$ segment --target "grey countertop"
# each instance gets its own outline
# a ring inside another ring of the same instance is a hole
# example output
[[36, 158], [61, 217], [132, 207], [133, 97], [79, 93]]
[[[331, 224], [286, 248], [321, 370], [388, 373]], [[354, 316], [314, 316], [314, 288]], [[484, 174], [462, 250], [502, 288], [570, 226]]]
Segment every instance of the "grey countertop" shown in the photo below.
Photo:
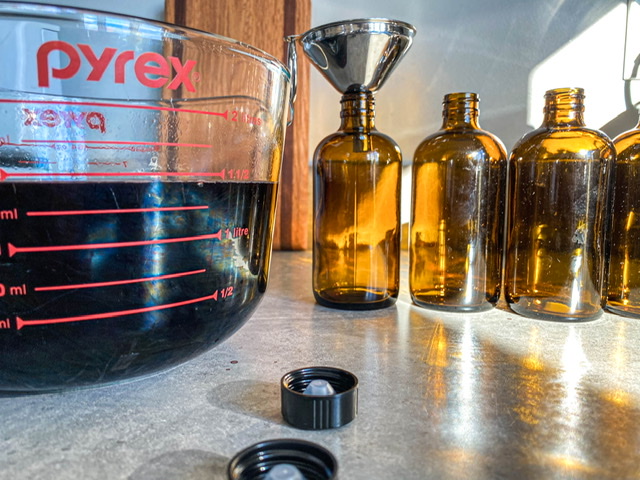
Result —
[[[311, 260], [309, 252], [278, 252], [274, 254], [268, 292], [255, 314], [241, 330], [215, 349], [171, 371], [136, 381], [99, 388], [29, 396], [0, 396], [0, 479], [181, 479], [186, 480], [225, 479], [226, 464], [235, 453], [256, 442], [276, 438], [302, 438], [325, 446], [337, 457], [341, 480], [376, 479], [640, 479], [640, 321], [609, 315], [590, 323], [566, 324], [525, 319], [500, 308], [484, 314], [444, 314], [412, 306], [405, 286], [396, 307], [376, 311], [358, 312], [327, 309], [315, 304], [311, 290]], [[353, 422], [336, 430], [300, 431], [285, 425], [280, 413], [279, 380], [289, 370], [312, 365], [327, 365], [347, 369], [359, 377], [359, 414]]]

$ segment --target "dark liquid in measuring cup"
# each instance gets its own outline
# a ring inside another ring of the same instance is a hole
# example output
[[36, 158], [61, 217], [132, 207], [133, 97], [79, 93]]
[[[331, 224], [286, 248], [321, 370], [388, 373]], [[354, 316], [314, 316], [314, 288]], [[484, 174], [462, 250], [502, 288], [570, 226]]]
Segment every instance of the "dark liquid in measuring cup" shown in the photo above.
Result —
[[163, 370], [186, 360], [214, 346], [237, 330], [253, 311], [266, 288], [270, 254], [276, 187], [274, 183], [209, 182], [106, 183], [98, 182], [63, 182], [55, 183], [0, 183], [0, 378], [0, 391], [51, 390], [110, 382]]

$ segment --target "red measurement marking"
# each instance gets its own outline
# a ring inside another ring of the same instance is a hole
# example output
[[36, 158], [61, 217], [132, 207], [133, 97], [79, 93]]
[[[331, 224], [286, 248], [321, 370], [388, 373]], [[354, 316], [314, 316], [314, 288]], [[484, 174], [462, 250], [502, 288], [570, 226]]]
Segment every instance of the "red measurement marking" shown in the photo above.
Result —
[[9, 173], [0, 168], [0, 182], [12, 177], [101, 177], [219, 177], [224, 180], [225, 178], [225, 171], [217, 172], [122, 172], [118, 173], [114, 172], [56, 172], [50, 173], [23, 172]]
[[205, 205], [201, 206], [191, 206], [169, 207], [142, 208], [128, 209], [113, 209], [91, 210], [50, 211], [30, 211], [26, 212], [26, 216], [32, 216], [36, 217], [45, 216], [56, 216], [79, 215], [106, 214], [138, 213], [174, 211], [186, 211], [193, 210], [208, 209], [209, 207]]
[[7, 99], [0, 99], [0, 103], [40, 104], [45, 105], [60, 105], [83, 106], [110, 107], [117, 108], [150, 110], [180, 112], [201, 114], [205, 115], [220, 116], [228, 120], [228, 111], [222, 112], [215, 112], [180, 108], [168, 107], [150, 106], [127, 104], [104, 103], [96, 102], [81, 102], [59, 101], [35, 101]]
[[5, 146], [3, 145], [16, 146], [28, 146], [24, 144], [15, 143], [11, 142], [10, 135], [8, 135], [5, 137], [0, 136], [0, 147]]
[[109, 248], [114, 248], [131, 247], [172, 243], [178, 243], [196, 241], [210, 239], [216, 239], [221, 240], [222, 230], [214, 234], [208, 234], [196, 236], [149, 240], [122, 242], [87, 244], [66, 245], [54, 246], [24, 247], [17, 247], [8, 242], [8, 253], [11, 258], [17, 253], [55, 252], [61, 251], [80, 250], [87, 250]]
[[211, 295], [184, 301], [141, 308], [94, 314], [57, 318], [32, 320], [28, 319], [26, 320], [16, 316], [16, 328], [19, 330], [25, 326], [67, 323], [79, 321], [94, 320], [124, 316], [161, 310], [173, 308], [201, 302], [209, 300], [217, 300], [218, 294], [217, 290]]
[[85, 288], [103, 287], [108, 286], [123, 285], [168, 279], [182, 277], [206, 272], [206, 269], [197, 270], [149, 277], [144, 277], [136, 279], [132, 279], [116, 281], [90, 283], [66, 285], [35, 287], [33, 290], [37, 292], [42, 291], [55, 291], [76, 289]]
[[[39, 160], [37, 161], [21, 160], [17, 162], [20, 164], [56, 164], [59, 162], [55, 161], [41, 161]], [[28, 146], [26, 145], [21, 145], [24, 146]]]
[[229, 297], [233, 295], [234, 286], [230, 286], [221, 290], [220, 291], [221, 296], [223, 299]]
[[48, 140], [24, 139], [21, 142], [29, 144], [33, 143], [40, 144], [88, 144], [123, 145], [142, 145], [165, 146], [198, 147], [196, 148], [212, 148], [212, 145], [202, 144], [177, 143], [167, 142], [150, 142], [128, 141], [111, 141], [89, 140]]

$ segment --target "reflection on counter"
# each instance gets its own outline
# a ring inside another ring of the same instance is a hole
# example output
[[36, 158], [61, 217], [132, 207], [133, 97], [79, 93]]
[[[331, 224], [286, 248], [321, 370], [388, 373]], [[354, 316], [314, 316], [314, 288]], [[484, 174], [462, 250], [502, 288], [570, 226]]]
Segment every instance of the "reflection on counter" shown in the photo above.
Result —
[[607, 375], [608, 389], [600, 390], [590, 382], [593, 372], [590, 354], [583, 341], [583, 334], [592, 335], [586, 330], [572, 324], [556, 331], [562, 336], [561, 349], [549, 352], [548, 321], [539, 325], [534, 322], [520, 328], [508, 327], [512, 334], [510, 349], [485, 338], [486, 331], [477, 325], [484, 320], [477, 315], [428, 317], [412, 306], [409, 314], [413, 347], [421, 349], [419, 356], [423, 364], [422, 383], [422, 430], [435, 437], [432, 442], [442, 478], [495, 478], [501, 475], [526, 478], [548, 478], [560, 472], [572, 478], [626, 478], [630, 471], [640, 476], [640, 410], [625, 387], [626, 370], [630, 367], [624, 323], [616, 324], [616, 343], [611, 346], [612, 354], [599, 369]]

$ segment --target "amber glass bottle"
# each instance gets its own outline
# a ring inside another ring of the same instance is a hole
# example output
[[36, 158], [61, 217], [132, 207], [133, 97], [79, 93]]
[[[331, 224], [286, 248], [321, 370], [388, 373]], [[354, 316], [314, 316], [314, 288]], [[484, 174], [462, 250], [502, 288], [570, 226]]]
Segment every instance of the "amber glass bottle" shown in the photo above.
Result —
[[510, 158], [510, 203], [508, 245], [505, 279], [505, 297], [512, 310], [527, 317], [573, 321], [594, 319], [601, 315], [605, 297], [605, 261], [608, 213], [610, 205], [612, 170], [615, 160], [615, 151], [612, 143], [604, 133], [584, 127], [584, 91], [578, 88], [549, 90], [545, 95], [544, 121], [541, 127], [526, 135], [515, 145]]
[[467, 311], [479, 311], [493, 308], [500, 296], [504, 225], [507, 163], [505, 147], [498, 138], [480, 128], [478, 121], [478, 96], [474, 93], [452, 93], [444, 96], [442, 129], [427, 138], [416, 149], [412, 170], [412, 198], [410, 240], [410, 291], [413, 301], [420, 306], [444, 310]]
[[399, 287], [400, 222], [400, 190], [402, 159], [400, 150], [393, 140], [377, 131], [374, 124], [374, 102], [372, 93], [366, 90], [353, 90], [345, 93], [342, 98], [341, 125], [340, 130], [324, 139], [318, 146], [314, 155], [314, 230], [313, 253], [313, 290], [317, 302], [328, 307], [348, 309], [374, 309], [393, 305], [397, 298]]
[[616, 150], [615, 187], [615, 193], [612, 214], [611, 249], [610, 254], [607, 309], [613, 312], [630, 317], [640, 318], [640, 122], [635, 129], [621, 134], [613, 141]]

